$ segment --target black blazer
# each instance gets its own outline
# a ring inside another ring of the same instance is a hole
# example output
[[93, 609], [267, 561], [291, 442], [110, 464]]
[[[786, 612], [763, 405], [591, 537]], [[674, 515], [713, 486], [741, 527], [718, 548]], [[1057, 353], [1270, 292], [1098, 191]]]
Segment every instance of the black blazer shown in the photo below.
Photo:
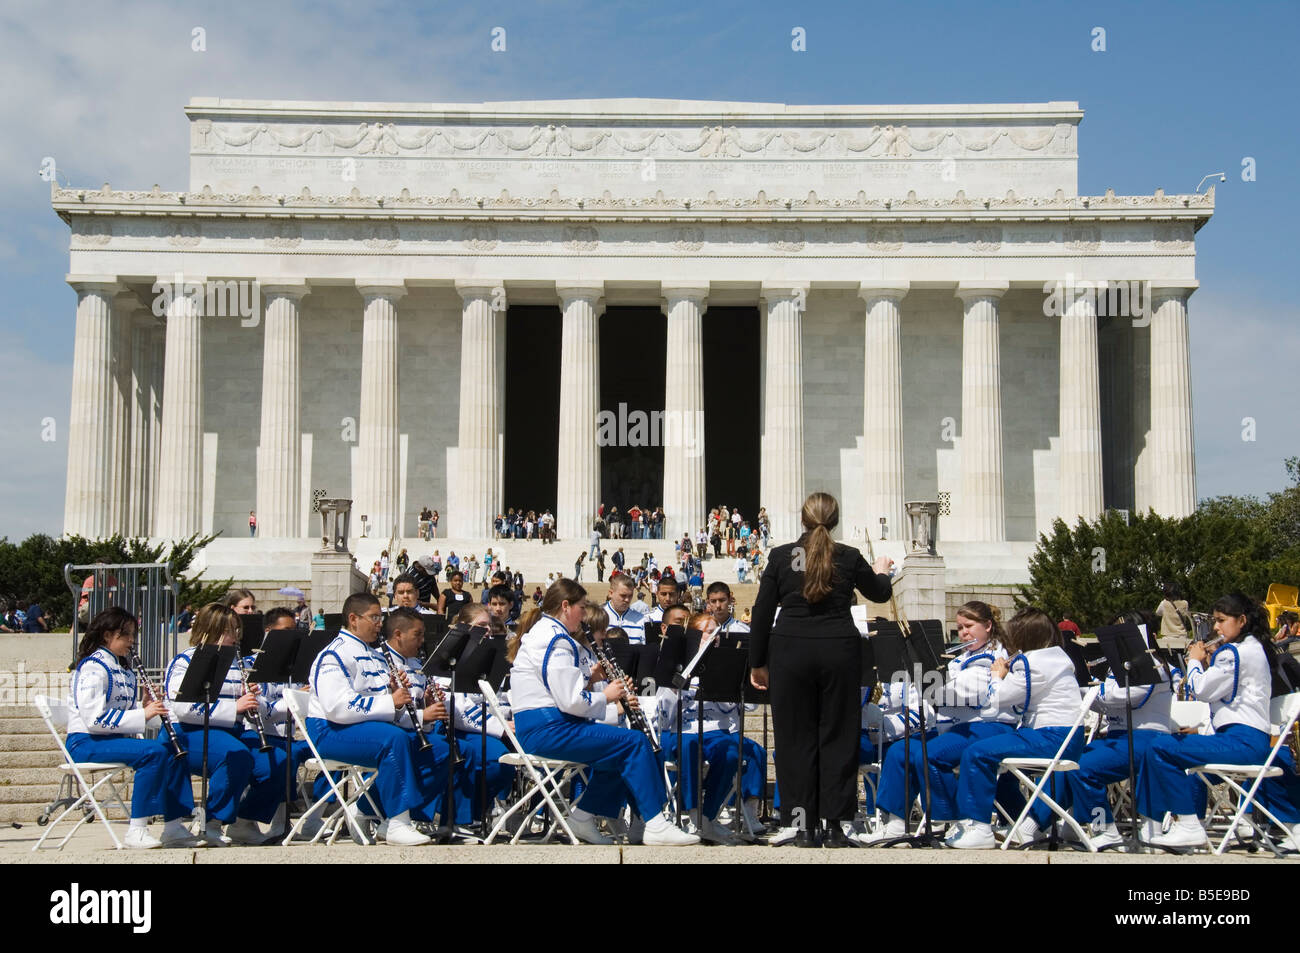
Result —
[[[784, 636], [814, 638], [856, 637], [860, 635], [850, 613], [855, 589], [871, 602], [887, 602], [892, 590], [890, 576], [875, 573], [857, 549], [837, 542], [834, 547], [831, 590], [821, 601], [809, 604], [803, 595], [804, 572], [791, 569], [795, 547], [806, 545], [806, 535], [795, 542], [774, 548], [761, 578], [759, 592], [751, 615], [750, 660], [754, 668], [768, 665], [769, 636], [773, 633]], [[773, 619], [778, 605], [782, 610], [774, 626]]]

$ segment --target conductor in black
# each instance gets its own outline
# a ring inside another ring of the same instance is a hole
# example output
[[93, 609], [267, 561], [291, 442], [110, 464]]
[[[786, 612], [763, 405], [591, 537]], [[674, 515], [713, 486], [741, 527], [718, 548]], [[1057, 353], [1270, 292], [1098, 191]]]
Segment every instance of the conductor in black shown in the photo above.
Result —
[[[891, 592], [891, 560], [884, 556], [870, 567], [858, 549], [834, 542], [831, 533], [839, 519], [838, 502], [828, 493], [815, 492], [806, 499], [800, 515], [805, 532], [796, 542], [772, 549], [751, 617], [750, 658], [754, 686], [769, 689], [776, 745], [775, 759], [783, 828], [771, 843], [795, 842], [796, 846], [854, 847], [842, 824], [856, 817], [857, 760], [860, 716], [860, 634], [850, 614], [855, 589], [872, 602], [886, 602]], [[826, 822], [825, 837], [820, 834], [818, 820]]]

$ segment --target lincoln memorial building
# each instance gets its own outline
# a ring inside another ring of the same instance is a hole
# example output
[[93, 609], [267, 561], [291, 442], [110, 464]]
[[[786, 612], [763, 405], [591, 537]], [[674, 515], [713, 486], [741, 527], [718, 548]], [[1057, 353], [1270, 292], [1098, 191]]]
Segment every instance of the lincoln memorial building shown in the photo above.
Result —
[[664, 507], [667, 539], [698, 531], [712, 505], [768, 510], [776, 542], [795, 538], [805, 493], [824, 488], [842, 501], [842, 538], [899, 541], [907, 532], [905, 500], [939, 501], [939, 547], [954, 583], [1022, 582], [1029, 552], [1054, 519], [1096, 518], [1108, 508], [1185, 516], [1196, 506], [1187, 309], [1195, 281], [1195, 234], [1214, 212], [1209, 194], [1079, 195], [1079, 104], [820, 106], [640, 99], [431, 104], [195, 100], [188, 105], [191, 174], [180, 189], [53, 188], [52, 207], [70, 229], [69, 283], [77, 294], [65, 532], [171, 538], [221, 531], [208, 562], [223, 575], [303, 578], [320, 537], [314, 498], [349, 498], [363, 564], [395, 535], [417, 556], [434, 547], [412, 542], [423, 506], [440, 511], [439, 544], [492, 545], [492, 519], [509, 506], [556, 512], [562, 567], [584, 548], [599, 503]]

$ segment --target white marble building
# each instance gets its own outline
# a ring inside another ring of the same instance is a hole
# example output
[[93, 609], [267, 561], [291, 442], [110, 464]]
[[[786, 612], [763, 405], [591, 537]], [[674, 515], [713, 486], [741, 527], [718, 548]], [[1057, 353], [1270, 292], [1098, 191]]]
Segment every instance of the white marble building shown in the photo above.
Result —
[[[1096, 517], [1106, 507], [1186, 514], [1196, 506], [1186, 307], [1195, 282], [1195, 233], [1213, 214], [1213, 195], [1078, 196], [1077, 103], [874, 107], [642, 100], [420, 104], [322, 103], [196, 99], [190, 103], [191, 178], [185, 191], [53, 189], [52, 206], [71, 229], [70, 274], [77, 310], [65, 532], [169, 536], [220, 529], [230, 567], [298, 559], [305, 579], [313, 488], [353, 499], [381, 536], [412, 536], [422, 504], [441, 510], [445, 535], [483, 540], [503, 500], [506, 346], [518, 305], [560, 309], [559, 429], [553, 454], [560, 535], [584, 538], [601, 491], [599, 330], [606, 308], [659, 306], [666, 319], [665, 412], [702, 414], [705, 372], [700, 343], [710, 307], [758, 308], [760, 493], [780, 540], [795, 535], [804, 492], [824, 487], [842, 500], [845, 537], [904, 527], [904, 499], [941, 499], [940, 542], [954, 583], [1017, 581], [1035, 538], [1055, 518]], [[673, 534], [703, 523], [708, 454], [664, 447], [662, 499]], [[1133, 283], [1125, 315], [1069, 292], [1094, 281]], [[1064, 306], [1049, 315], [1054, 284], [1068, 283]], [[259, 539], [246, 538], [250, 509], [259, 514]]]

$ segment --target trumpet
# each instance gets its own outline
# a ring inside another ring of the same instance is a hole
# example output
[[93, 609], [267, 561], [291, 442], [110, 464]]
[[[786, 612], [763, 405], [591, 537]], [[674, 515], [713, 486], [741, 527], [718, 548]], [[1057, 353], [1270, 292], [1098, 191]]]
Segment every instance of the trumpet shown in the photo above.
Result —
[[[409, 682], [404, 672], [397, 667], [391, 650], [381, 637], [379, 643], [382, 654], [390, 675], [396, 683], [409, 691]], [[432, 747], [421, 726], [416, 709], [412, 701], [408, 701], [403, 708], [413, 726], [419, 741], [419, 751], [427, 751]]]
[[643, 711], [629, 699], [633, 693], [631, 681], [618, 664], [612, 653], [599, 641], [593, 637], [589, 628], [584, 625], [583, 631], [592, 650], [609, 680], [621, 684], [623, 688], [623, 698], [618, 702], [632, 729], [643, 733], [651, 743], [652, 750], [657, 756], [660, 752], [660, 746]]
[[[260, 705], [244, 715], [257, 733], [260, 752], [267, 752], [271, 750], [272, 746], [266, 735]], [[245, 696], [250, 693], [250, 687], [245, 666], [237, 645], [236, 648], [235, 663], [239, 672], [242, 692]]]
[[[136, 672], [146, 692], [152, 701], [165, 702], [164, 698], [147, 674], [143, 663], [137, 654], [132, 649], [129, 654], [129, 661], [132, 670]], [[187, 757], [187, 751], [181, 744], [178, 732], [172, 723], [169, 712], [162, 716], [162, 724], [174, 752], [173, 757], [176, 761]]]

